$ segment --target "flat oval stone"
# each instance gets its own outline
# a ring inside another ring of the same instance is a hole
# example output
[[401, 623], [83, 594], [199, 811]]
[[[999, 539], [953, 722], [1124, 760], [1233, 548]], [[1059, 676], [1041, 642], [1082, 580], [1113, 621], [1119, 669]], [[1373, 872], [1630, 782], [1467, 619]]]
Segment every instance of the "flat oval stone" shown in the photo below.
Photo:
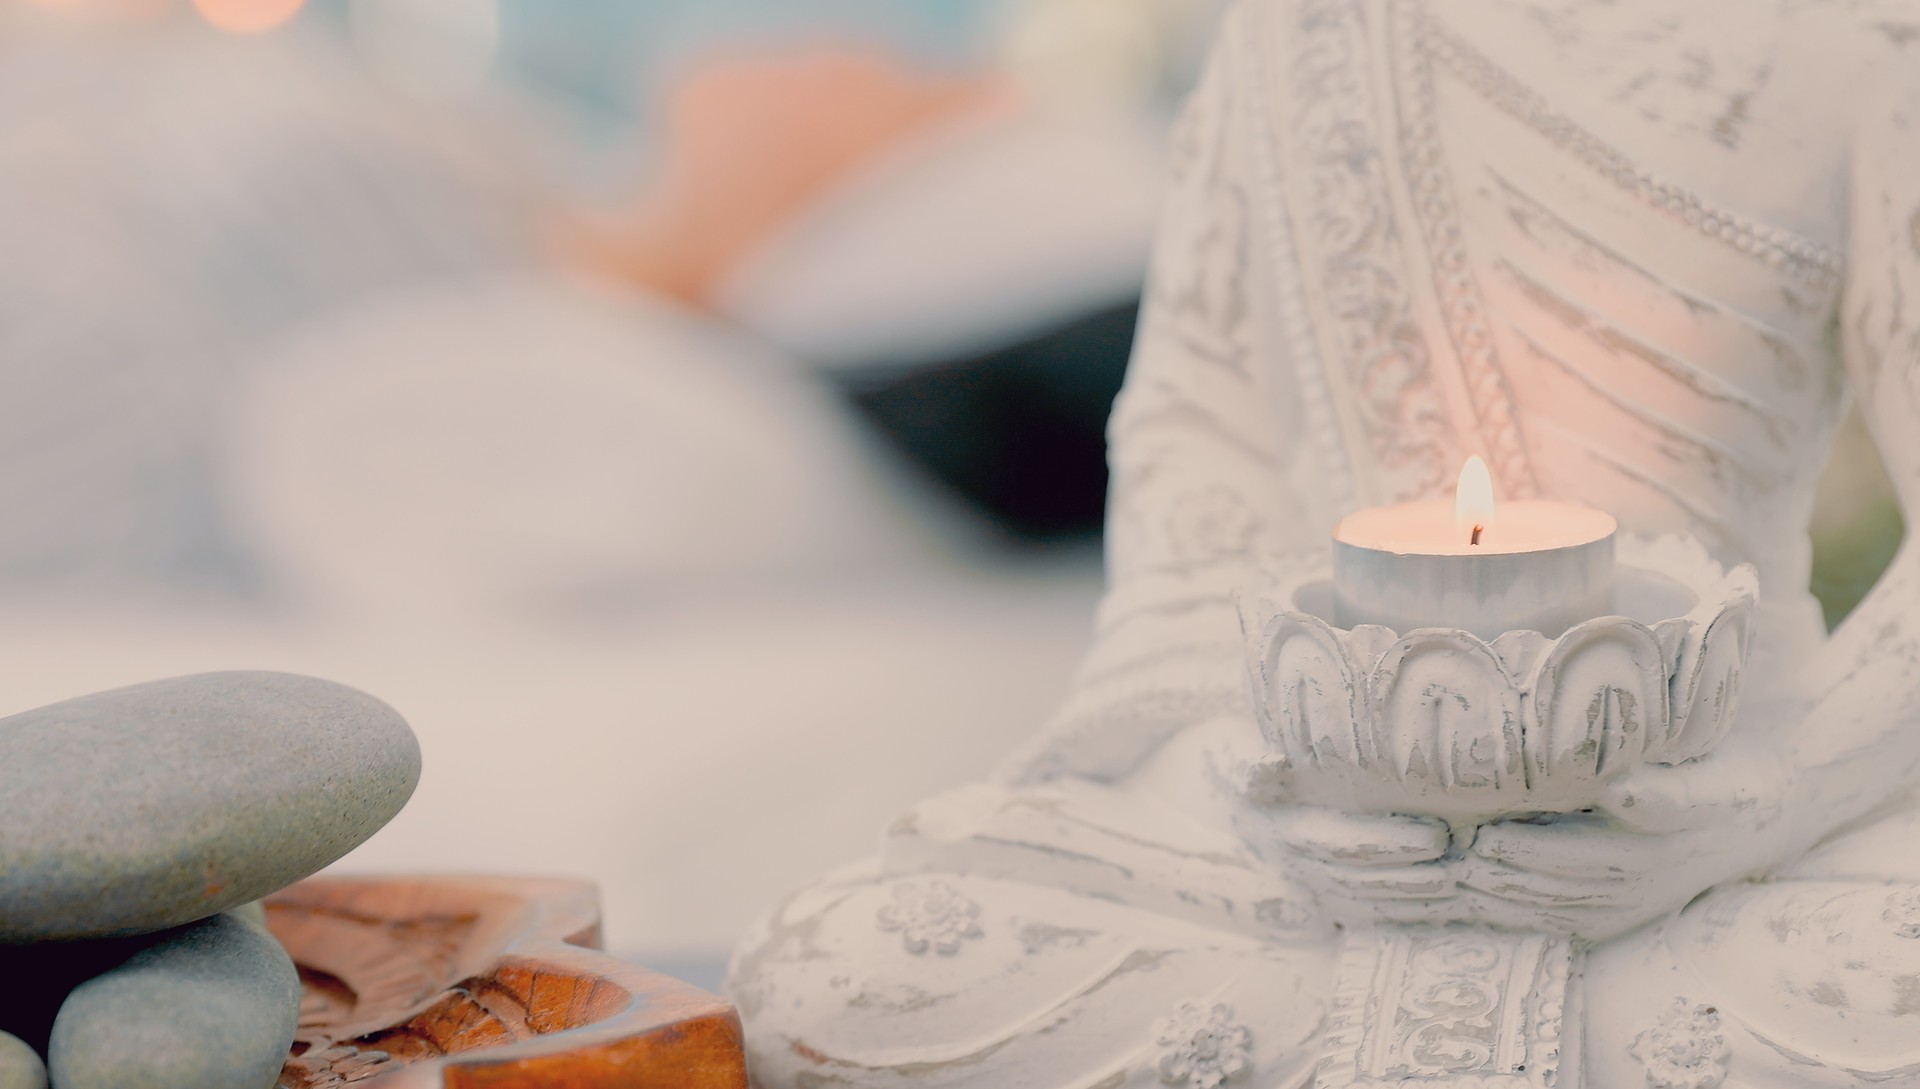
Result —
[[0, 1089], [47, 1089], [48, 1082], [44, 1064], [34, 1049], [18, 1038], [0, 1031]]
[[421, 756], [412, 732], [397, 712], [370, 696], [331, 682], [286, 674], [236, 672], [189, 676], [98, 693], [0, 719], [0, 943], [136, 935], [182, 925], [271, 893], [318, 870], [364, 841], [400, 811], [417, 783]]
[[230, 915], [219, 915], [165, 936], [117, 966], [77, 986], [62, 1005], [53, 1026], [47, 1059], [51, 1081], [62, 1089], [274, 1089], [294, 1038], [302, 988], [288, 953], [263, 930]]

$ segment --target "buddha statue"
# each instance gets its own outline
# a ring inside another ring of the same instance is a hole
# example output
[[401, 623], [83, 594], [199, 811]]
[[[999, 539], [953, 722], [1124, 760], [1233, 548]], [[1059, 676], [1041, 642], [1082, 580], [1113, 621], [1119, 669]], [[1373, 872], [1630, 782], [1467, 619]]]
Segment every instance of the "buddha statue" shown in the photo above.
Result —
[[[1690, 1089], [1920, 1085], [1920, 814], [1909, 788], [1920, 760], [1920, 559], [1905, 548], [1870, 596], [1829, 636], [1809, 591], [1809, 515], [1834, 429], [1850, 399], [1859, 402], [1910, 519], [1920, 495], [1920, 7], [1910, 0], [1810, 4], [1771, 0], [1248, 0], [1232, 12], [1175, 139], [1175, 171], [1134, 360], [1110, 427], [1109, 588], [1090, 655], [1059, 715], [990, 780], [929, 799], [886, 830], [877, 856], [827, 876], [782, 904], [740, 944], [730, 977], [761, 1086], [1262, 1087], [1385, 1085]], [[1622, 773], [1589, 810], [1452, 827], [1427, 817], [1309, 805], [1251, 775], [1268, 749], [1255, 720], [1236, 601], [1273, 556], [1321, 548], [1334, 521], [1361, 506], [1445, 495], [1466, 455], [1483, 454], [1503, 495], [1577, 498], [1614, 514], [1628, 531], [1690, 535], [1720, 561], [1758, 571], [1757, 634], [1735, 728], [1702, 759]], [[1344, 960], [1366, 927], [1400, 928], [1399, 961], [1369, 975]], [[1542, 937], [1495, 947], [1470, 939], [1485, 932]], [[1355, 1036], [1355, 994], [1376, 1019]]]

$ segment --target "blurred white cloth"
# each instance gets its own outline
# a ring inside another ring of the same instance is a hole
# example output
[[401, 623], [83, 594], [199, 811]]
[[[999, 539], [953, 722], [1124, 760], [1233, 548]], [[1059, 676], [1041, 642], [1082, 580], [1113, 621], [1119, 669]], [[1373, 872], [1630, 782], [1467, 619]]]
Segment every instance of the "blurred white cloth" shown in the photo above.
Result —
[[308, 611], [370, 619], [421, 615], [452, 626], [517, 626], [570, 614], [594, 615], [711, 593], [716, 582], [816, 577], [914, 561], [933, 539], [941, 507], [890, 472], [823, 392], [769, 351], [688, 313], [549, 277], [519, 275], [404, 290], [305, 330], [246, 370], [238, 389], [227, 492], [258, 548]]

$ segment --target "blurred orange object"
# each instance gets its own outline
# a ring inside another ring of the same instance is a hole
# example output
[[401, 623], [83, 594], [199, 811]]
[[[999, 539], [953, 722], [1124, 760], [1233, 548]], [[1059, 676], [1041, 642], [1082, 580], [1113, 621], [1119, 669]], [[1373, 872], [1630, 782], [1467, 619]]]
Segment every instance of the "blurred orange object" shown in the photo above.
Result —
[[636, 213], [597, 223], [576, 220], [567, 225], [561, 242], [569, 254], [603, 271], [696, 306], [706, 306], [720, 281], [762, 242], [835, 183], [914, 132], [969, 112], [986, 112], [1007, 98], [990, 79], [930, 75], [913, 71], [891, 56], [855, 47], [821, 47], [803, 53], [731, 58], [710, 63], [675, 89], [669, 98], [663, 171]]
[[304, 0], [193, 0], [194, 8], [209, 24], [226, 31], [245, 34], [264, 32], [280, 25], [292, 18], [304, 6]]

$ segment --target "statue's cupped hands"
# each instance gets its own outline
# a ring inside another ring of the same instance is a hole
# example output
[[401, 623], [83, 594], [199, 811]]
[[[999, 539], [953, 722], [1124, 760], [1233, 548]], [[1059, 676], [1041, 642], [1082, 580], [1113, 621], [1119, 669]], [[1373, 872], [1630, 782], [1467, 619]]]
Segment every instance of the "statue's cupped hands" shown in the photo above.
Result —
[[1287, 805], [1245, 808], [1236, 820], [1241, 834], [1258, 853], [1310, 887], [1336, 919], [1403, 924], [1470, 923], [1604, 940], [1671, 913], [1717, 885], [1763, 873], [1805, 846], [1796, 830], [1805, 823], [1793, 760], [1776, 745], [1735, 745], [1680, 767], [1638, 767], [1608, 786], [1604, 802], [1590, 811], [1499, 820], [1473, 827], [1416, 815], [1356, 814], [1321, 806]]

